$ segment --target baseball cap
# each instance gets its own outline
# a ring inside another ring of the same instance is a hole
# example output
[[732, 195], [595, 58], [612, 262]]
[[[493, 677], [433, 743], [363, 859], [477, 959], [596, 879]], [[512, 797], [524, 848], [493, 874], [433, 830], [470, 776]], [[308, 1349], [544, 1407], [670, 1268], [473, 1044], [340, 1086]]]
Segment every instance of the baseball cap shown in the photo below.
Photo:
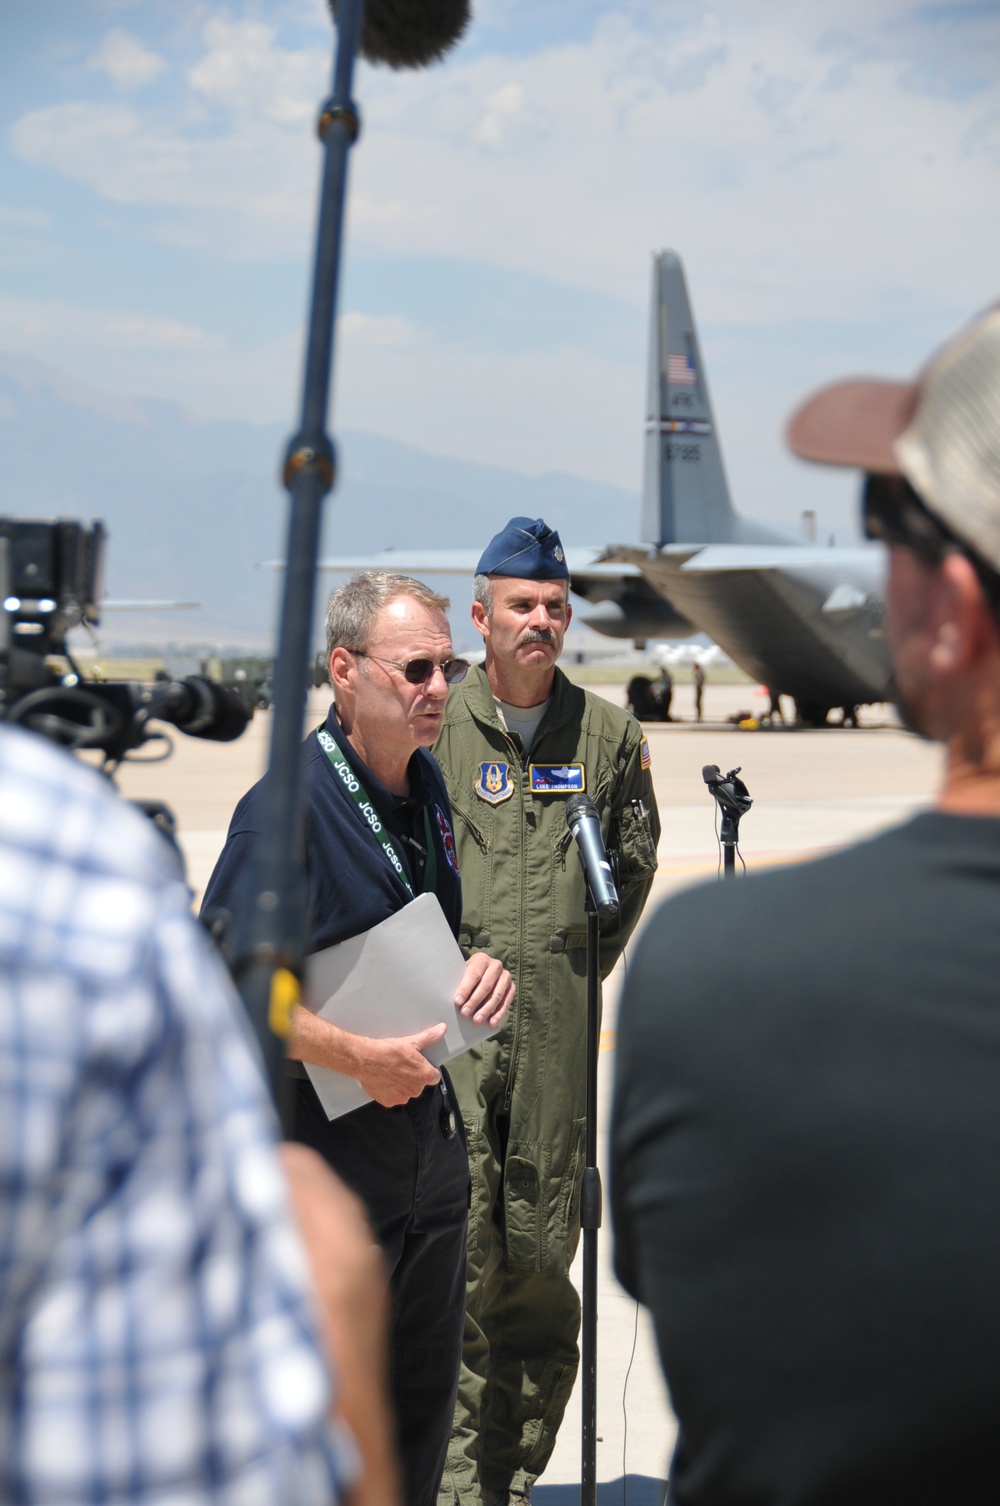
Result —
[[907, 383], [861, 378], [836, 383], [809, 397], [794, 413], [786, 429], [789, 447], [803, 459], [858, 468], [876, 474], [905, 476], [928, 510], [993, 568], [1000, 571], [1000, 307], [997, 303], [964, 327], [933, 357], [915, 381]]

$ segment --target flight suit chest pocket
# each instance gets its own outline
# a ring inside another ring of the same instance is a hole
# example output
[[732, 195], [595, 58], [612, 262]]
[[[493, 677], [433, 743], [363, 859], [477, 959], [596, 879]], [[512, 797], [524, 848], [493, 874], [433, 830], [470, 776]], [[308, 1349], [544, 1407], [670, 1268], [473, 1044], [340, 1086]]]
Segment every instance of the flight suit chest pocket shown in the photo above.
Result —
[[538, 1169], [532, 1161], [520, 1156], [508, 1156], [505, 1168], [504, 1202], [505, 1208], [505, 1239], [508, 1262], [514, 1267], [544, 1269], [545, 1216]]
[[620, 814], [611, 833], [613, 844], [619, 848], [622, 872], [629, 875], [653, 872], [656, 867], [656, 849], [648, 815], [640, 801], [633, 801]]

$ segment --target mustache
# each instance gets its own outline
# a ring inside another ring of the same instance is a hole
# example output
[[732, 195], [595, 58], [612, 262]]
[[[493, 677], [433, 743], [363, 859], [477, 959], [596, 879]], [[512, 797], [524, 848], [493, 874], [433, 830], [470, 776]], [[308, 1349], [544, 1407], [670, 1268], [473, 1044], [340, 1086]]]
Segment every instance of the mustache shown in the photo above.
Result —
[[525, 644], [532, 643], [544, 643], [550, 645], [554, 644], [554, 634], [549, 630], [544, 630], [528, 629], [521, 636], [520, 642]]

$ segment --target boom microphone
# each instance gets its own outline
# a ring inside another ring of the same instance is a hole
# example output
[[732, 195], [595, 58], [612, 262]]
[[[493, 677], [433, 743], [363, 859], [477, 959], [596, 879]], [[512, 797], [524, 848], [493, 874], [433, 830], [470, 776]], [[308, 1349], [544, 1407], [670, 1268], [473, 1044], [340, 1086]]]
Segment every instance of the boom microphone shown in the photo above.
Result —
[[249, 723], [251, 712], [239, 695], [217, 682], [201, 676], [191, 676], [156, 689], [148, 704], [148, 717], [169, 722], [187, 735], [204, 739], [225, 742], [238, 738]]
[[587, 795], [580, 793], [570, 797], [566, 806], [566, 820], [577, 844], [586, 882], [599, 916], [605, 920], [614, 918], [619, 912], [619, 899], [613, 879], [597, 809], [594, 803]]
[[[362, 55], [373, 64], [385, 64], [396, 70], [425, 67], [439, 61], [462, 36], [470, 20], [469, 0], [365, 0], [360, 47]], [[328, 0], [333, 16], [337, 18], [338, 0]]]

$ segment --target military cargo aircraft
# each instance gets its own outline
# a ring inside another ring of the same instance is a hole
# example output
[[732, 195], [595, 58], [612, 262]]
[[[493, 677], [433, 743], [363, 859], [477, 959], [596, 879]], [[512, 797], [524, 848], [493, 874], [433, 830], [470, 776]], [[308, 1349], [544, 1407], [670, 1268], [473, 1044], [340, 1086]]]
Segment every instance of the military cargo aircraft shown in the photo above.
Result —
[[[822, 547], [739, 515], [732, 506], [704, 367], [680, 257], [667, 250], [654, 256], [643, 491], [639, 545], [611, 545], [602, 549], [568, 548], [573, 593], [589, 603], [581, 620], [603, 634], [642, 642], [704, 633], [755, 680], [795, 700], [799, 721], [821, 726], [836, 707], [849, 720], [857, 706], [890, 698], [888, 657], [882, 631], [884, 554], [880, 546]], [[473, 572], [478, 556], [477, 550], [388, 551], [377, 556], [322, 560], [320, 569], [392, 568], [416, 574]]]

